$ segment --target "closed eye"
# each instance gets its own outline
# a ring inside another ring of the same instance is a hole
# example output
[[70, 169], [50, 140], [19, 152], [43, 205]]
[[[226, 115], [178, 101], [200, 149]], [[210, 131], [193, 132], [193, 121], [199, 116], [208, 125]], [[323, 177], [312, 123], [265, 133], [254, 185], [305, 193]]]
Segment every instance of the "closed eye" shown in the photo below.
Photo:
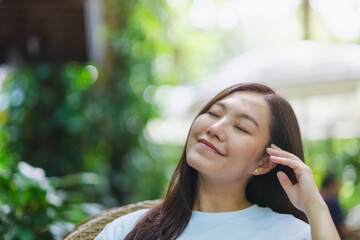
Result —
[[234, 125], [234, 127], [238, 130], [247, 134], [251, 134], [249, 132], [242, 128], [238, 126]]
[[220, 117], [216, 114], [210, 111], [207, 113], [214, 117], [218, 118]]

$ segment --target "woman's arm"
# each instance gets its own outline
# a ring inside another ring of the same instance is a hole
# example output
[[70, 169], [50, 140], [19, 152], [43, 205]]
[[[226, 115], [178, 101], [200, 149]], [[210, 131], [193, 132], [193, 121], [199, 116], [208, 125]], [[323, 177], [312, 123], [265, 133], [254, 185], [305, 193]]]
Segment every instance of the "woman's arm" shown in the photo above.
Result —
[[325, 202], [322, 199], [317, 202], [313, 204], [309, 205], [306, 212], [304, 211], [309, 221], [311, 227], [311, 231], [312, 239], [316, 240], [321, 239], [325, 239], [329, 240], [336, 239], [340, 239], [339, 235], [334, 224], [332, 219], [328, 208]]
[[271, 143], [271, 147], [267, 148], [267, 152], [270, 156], [270, 160], [276, 163], [288, 166], [293, 169], [297, 178], [298, 182], [297, 184], [293, 185], [287, 176], [284, 172], [278, 172], [277, 175], [282, 186], [287, 195], [294, 206], [305, 213], [309, 221], [311, 228], [312, 240], [320, 240], [324, 239], [329, 240], [341, 240], [333, 222], [328, 208], [321, 195], [316, 185], [312, 171], [307, 165], [294, 155], [277, 147]]

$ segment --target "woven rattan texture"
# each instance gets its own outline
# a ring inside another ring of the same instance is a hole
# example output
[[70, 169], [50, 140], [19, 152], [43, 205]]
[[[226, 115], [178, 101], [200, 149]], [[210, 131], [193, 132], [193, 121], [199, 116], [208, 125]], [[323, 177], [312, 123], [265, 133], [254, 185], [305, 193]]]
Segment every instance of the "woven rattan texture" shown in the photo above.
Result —
[[84, 223], [80, 225], [72, 232], [66, 236], [64, 240], [93, 240], [101, 231], [106, 225], [115, 219], [126, 214], [142, 209], [149, 208], [153, 207], [161, 202], [161, 200], [150, 200], [124, 206], [110, 209], [102, 212], [95, 217], [88, 220]]

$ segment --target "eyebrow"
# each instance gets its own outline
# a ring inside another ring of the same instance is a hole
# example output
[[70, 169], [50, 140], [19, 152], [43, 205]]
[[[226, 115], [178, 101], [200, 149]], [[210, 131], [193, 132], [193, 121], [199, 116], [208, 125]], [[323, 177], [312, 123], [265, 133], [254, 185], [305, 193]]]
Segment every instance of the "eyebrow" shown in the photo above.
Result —
[[[243, 113], [239, 113], [238, 115], [237, 113], [237, 117], [244, 118], [252, 122], [257, 126], [255, 127], [259, 127], [258, 124], [255, 119], [247, 114]], [[226, 110], [226, 108], [225, 104], [218, 102], [217, 102], [213, 105], [217, 105], [219, 106], [225, 110]]]

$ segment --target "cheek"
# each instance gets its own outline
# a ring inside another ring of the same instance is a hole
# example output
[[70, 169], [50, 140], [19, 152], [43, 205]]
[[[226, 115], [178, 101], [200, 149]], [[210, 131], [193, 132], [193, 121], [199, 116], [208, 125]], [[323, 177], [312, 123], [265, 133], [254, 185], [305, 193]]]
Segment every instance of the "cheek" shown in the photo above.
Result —
[[187, 141], [186, 146], [185, 150], [186, 148], [186, 154], [188, 154], [189, 150], [193, 147], [196, 141], [197, 130], [198, 126], [197, 128], [197, 123], [196, 123], [197, 121], [195, 120], [192, 125], [190, 129], [189, 135]]
[[199, 116], [199, 117], [195, 119], [191, 127], [189, 135], [189, 140], [191, 137], [195, 137], [203, 132], [205, 127], [205, 124], [203, 119], [202, 116]]
[[233, 161], [237, 161], [239, 164], [252, 166], [253, 165], [257, 163], [258, 159], [262, 156], [263, 150], [259, 145], [259, 143], [255, 141], [247, 140], [241, 140], [243, 141], [238, 141], [237, 144], [233, 144], [231, 153], [232, 151], [231, 157]]
[[189, 135], [189, 140], [188, 138], [185, 148], [186, 157], [187, 156], [189, 155], [189, 152], [192, 146], [194, 145], [192, 139], [191, 141], [191, 137]]

